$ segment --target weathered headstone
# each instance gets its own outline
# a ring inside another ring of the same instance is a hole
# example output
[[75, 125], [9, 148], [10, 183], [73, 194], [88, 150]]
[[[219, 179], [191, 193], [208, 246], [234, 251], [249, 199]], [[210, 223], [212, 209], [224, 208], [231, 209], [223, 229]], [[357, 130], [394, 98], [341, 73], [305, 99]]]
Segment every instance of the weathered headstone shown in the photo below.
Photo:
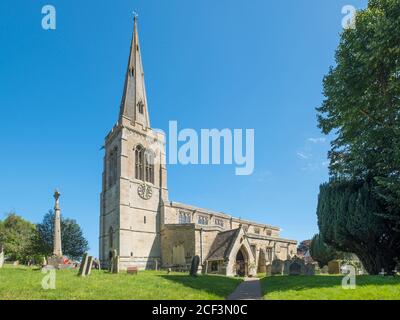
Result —
[[83, 276], [83, 278], [86, 274], [86, 270], [88, 262], [88, 255], [89, 254], [85, 253], [82, 258], [82, 259], [78, 273], [78, 276]]
[[127, 268], [127, 272], [128, 274], [132, 274], [137, 275], [138, 273], [138, 267], [136, 266], [132, 266]]
[[270, 276], [271, 274], [271, 265], [269, 264], [267, 265], [266, 266], [266, 276]]
[[301, 275], [302, 273], [302, 267], [301, 263], [295, 261], [291, 263], [289, 267], [289, 275]]
[[114, 258], [114, 262], [113, 273], [114, 273], [118, 274], [120, 271], [120, 258], [121, 257], [117, 256]]
[[4, 264], [4, 258], [5, 260], [4, 254], [4, 250], [3, 245], [0, 245], [0, 268], [2, 268]]
[[321, 269], [318, 264], [314, 264], [314, 274], [317, 275], [321, 274]]
[[328, 266], [326, 264], [322, 269], [321, 267], [320, 273], [323, 274], [328, 274], [329, 270]]
[[118, 257], [117, 252], [115, 249], [112, 251], [112, 255], [110, 263], [110, 272], [113, 273], [119, 273], [119, 255]]
[[100, 260], [96, 258], [96, 259], [93, 260], [93, 268], [96, 269], [101, 270], [101, 264]]
[[282, 260], [276, 259], [277, 260], [273, 260], [271, 267], [271, 274], [274, 275], [278, 274], [282, 275], [283, 274], [283, 270], [284, 264]]
[[91, 256], [89, 256], [87, 260], [87, 263], [85, 271], [85, 276], [91, 275], [90, 274], [92, 269], [93, 263], [93, 257]]
[[305, 275], [306, 273], [305, 261], [302, 259], [296, 256], [293, 257], [293, 258], [284, 262], [284, 266], [283, 273], [285, 275], [292, 275], [290, 276], [299, 275]]
[[315, 274], [315, 265], [310, 263], [308, 263], [307, 265], [306, 263], [305, 274], [308, 276], [314, 276]]
[[192, 259], [190, 271], [190, 276], [197, 276], [198, 268], [200, 263], [200, 259], [198, 255], [197, 255], [192, 258]]
[[337, 260], [333, 260], [328, 263], [328, 273], [331, 274], [340, 274], [340, 261]]

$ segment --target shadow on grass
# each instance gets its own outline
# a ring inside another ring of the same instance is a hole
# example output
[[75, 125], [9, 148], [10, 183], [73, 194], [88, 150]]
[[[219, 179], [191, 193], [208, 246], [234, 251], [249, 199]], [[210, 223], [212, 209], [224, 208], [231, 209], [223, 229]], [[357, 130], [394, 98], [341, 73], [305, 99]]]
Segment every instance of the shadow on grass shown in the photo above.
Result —
[[232, 278], [223, 276], [213, 275], [199, 275], [196, 277], [191, 276], [182, 274], [183, 275], [159, 275], [163, 278], [178, 283], [196, 290], [206, 291], [205, 292], [216, 295], [222, 298], [226, 298], [230, 294], [231, 294], [242, 281], [242, 279], [238, 278]]
[[[262, 292], [264, 296], [274, 292], [282, 292], [291, 290], [296, 291], [300, 291], [310, 289], [341, 287], [343, 276], [339, 275], [331, 276], [315, 275], [317, 276], [281, 276], [266, 277], [261, 280]], [[400, 285], [400, 277], [394, 277], [372, 276], [365, 275], [365, 276], [356, 276], [356, 283], [359, 287], [371, 285], [375, 286]]]

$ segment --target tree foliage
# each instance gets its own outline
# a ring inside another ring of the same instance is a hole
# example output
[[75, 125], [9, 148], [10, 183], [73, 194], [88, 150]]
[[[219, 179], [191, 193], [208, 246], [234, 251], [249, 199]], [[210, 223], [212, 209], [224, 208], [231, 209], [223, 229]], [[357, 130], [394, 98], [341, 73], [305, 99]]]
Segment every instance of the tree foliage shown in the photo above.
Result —
[[338, 250], [355, 252], [370, 273], [378, 273], [380, 266], [390, 271], [397, 256], [400, 226], [400, 0], [370, 0], [367, 9], [357, 12], [355, 28], [344, 30], [335, 56], [336, 64], [324, 78], [324, 94], [326, 98], [321, 107], [317, 109], [319, 126], [324, 134], [336, 134], [329, 151], [331, 183], [321, 186], [318, 208], [318, 216], [321, 234], [324, 240]]
[[33, 259], [35, 255], [34, 244], [36, 233], [35, 225], [19, 216], [14, 213], [9, 213], [3, 221], [0, 221], [0, 244], [3, 244], [6, 256], [11, 260], [15, 261], [17, 260], [25, 264], [28, 260]]
[[365, 182], [332, 181], [321, 186], [319, 195], [317, 212], [319, 229], [325, 243], [340, 251], [353, 253], [357, 255], [366, 269], [371, 274], [376, 274], [380, 272], [382, 268], [388, 271], [392, 271], [395, 267], [397, 258], [400, 257], [400, 233], [393, 230], [384, 218], [376, 214], [380, 209], [380, 202], [373, 193], [371, 186]]
[[[62, 248], [63, 254], [72, 259], [79, 260], [88, 249], [88, 241], [84, 238], [82, 230], [75, 220], [71, 219], [64, 219], [61, 215], [61, 228]], [[44, 217], [42, 223], [37, 225], [38, 239], [37, 246], [37, 250], [46, 256], [51, 256], [53, 251], [54, 227], [54, 218], [55, 216], [53, 211], [49, 211]]]
[[318, 262], [319, 267], [321, 268], [328, 264], [328, 262], [332, 260], [337, 259], [339, 255], [338, 254], [335, 249], [325, 243], [322, 238], [319, 234], [315, 234], [311, 241], [310, 248], [310, 253], [313, 260]]
[[374, 182], [374, 190], [382, 199], [384, 206], [381, 214], [392, 222], [393, 227], [399, 229], [400, 217], [400, 82], [400, 0], [370, 0], [368, 8], [357, 13], [355, 29], [344, 30], [336, 55], [336, 65], [324, 79], [324, 94], [326, 98], [321, 107], [317, 109], [319, 125], [324, 134], [337, 133], [329, 153], [331, 177], [370, 181]]
[[310, 249], [311, 241], [312, 240], [304, 240], [300, 242], [297, 248], [297, 253], [300, 254], [304, 254]]

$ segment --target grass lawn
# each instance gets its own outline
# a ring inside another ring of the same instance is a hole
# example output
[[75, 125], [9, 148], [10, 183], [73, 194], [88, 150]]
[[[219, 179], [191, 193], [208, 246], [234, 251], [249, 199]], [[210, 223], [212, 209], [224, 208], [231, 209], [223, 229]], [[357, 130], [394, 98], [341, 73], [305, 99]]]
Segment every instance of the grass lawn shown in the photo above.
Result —
[[70, 300], [89, 299], [114, 299], [175, 300], [182, 300], [225, 299], [236, 287], [243, 280], [218, 276], [199, 276], [195, 278], [183, 273], [174, 273], [167, 275], [165, 271], [142, 271], [137, 275], [129, 275], [125, 273], [111, 274], [105, 271], [93, 270], [89, 277], [81, 278], [77, 276], [77, 270], [64, 270], [56, 271], [56, 289], [43, 290], [41, 284], [44, 275], [39, 269], [24, 267], [13, 267], [6, 264], [0, 271], [0, 300], [13, 299], [66, 299]]
[[341, 285], [343, 276], [316, 275], [317, 276], [280, 276], [266, 277], [260, 280], [264, 299], [271, 300], [387, 300], [400, 299], [400, 277], [366, 276], [356, 276], [356, 289], [343, 289]]

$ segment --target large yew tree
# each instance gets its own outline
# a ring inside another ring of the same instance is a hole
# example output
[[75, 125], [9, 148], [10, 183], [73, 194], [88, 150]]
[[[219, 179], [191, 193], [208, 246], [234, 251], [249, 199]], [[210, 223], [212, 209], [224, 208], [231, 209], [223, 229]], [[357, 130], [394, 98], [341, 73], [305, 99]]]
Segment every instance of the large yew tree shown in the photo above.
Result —
[[355, 28], [344, 30], [336, 54], [336, 66], [331, 68], [324, 80], [324, 94], [326, 98], [321, 107], [317, 109], [319, 126], [324, 134], [335, 134], [329, 154], [331, 183], [321, 186], [317, 213], [321, 235], [325, 242], [339, 250], [352, 250], [356, 252], [369, 273], [378, 273], [382, 267], [387, 271], [391, 271], [400, 255], [399, 237], [400, 227], [400, 0], [370, 0], [366, 9], [357, 12]]

